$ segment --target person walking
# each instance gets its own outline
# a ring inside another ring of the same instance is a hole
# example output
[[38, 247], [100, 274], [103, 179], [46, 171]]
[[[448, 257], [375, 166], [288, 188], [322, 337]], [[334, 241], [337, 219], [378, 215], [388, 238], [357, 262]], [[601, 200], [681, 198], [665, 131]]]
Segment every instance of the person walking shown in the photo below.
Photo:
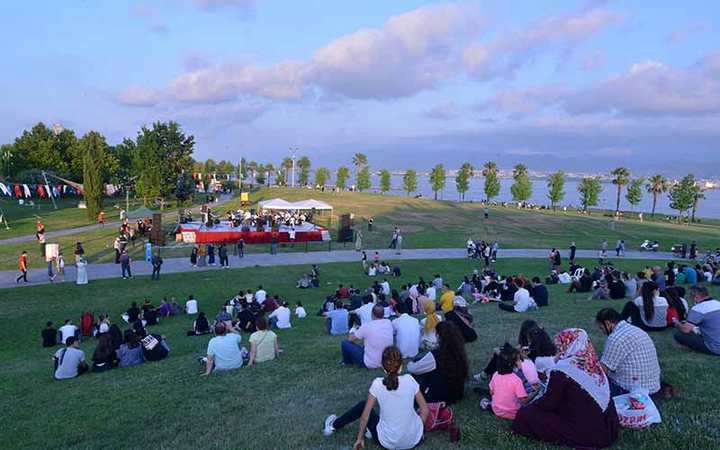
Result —
[[229, 268], [229, 260], [228, 255], [227, 248], [225, 244], [221, 244], [218, 249], [218, 253], [221, 267], [225, 268]]
[[575, 242], [576, 241], [572, 241], [569, 249], [570, 251], [569, 259], [571, 265], [574, 264], [576, 253], [577, 248]]
[[22, 252], [18, 259], [18, 267], [20, 274], [16, 279], [16, 284], [18, 284], [22, 279], [25, 283], [29, 282], [27, 278], [28, 266], [27, 251], [22, 251]]
[[98, 215], [98, 224], [101, 226], [99, 227], [104, 227], [105, 221], [105, 215], [104, 211], [100, 211]]
[[372, 216], [368, 218], [367, 225], [367, 230], [368, 232], [372, 232], [374, 221], [373, 217]]
[[355, 250], [357, 251], [361, 251], [362, 249], [362, 234], [361, 230], [357, 229], [355, 233]]
[[155, 280], [159, 280], [160, 276], [161, 268], [163, 263], [163, 259], [158, 252], [154, 256], [153, 254], [151, 261], [153, 270], [152, 272], [151, 279]]
[[76, 262], [76, 285], [84, 285], [88, 283], [87, 267], [87, 263], [86, 259], [81, 255]]
[[395, 246], [396, 254], [399, 255], [401, 254], [402, 250], [402, 242], [403, 238], [398, 229], [397, 238], [396, 236]]
[[242, 258], [243, 256], [244, 258], [244, 239], [240, 239], [236, 246], [237, 250], [238, 257]]
[[130, 263], [131, 265], [131, 259], [127, 253], [124, 249], [120, 257], [120, 261], [122, 273], [122, 278], [125, 279], [132, 278]]

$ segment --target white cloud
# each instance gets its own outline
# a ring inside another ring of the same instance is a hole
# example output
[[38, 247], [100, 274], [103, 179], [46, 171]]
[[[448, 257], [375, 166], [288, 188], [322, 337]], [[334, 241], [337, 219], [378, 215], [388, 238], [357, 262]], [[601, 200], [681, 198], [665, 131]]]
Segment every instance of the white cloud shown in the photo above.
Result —
[[156, 90], [138, 85], [133, 85], [124, 90], [117, 96], [117, 100], [121, 103], [131, 106], [155, 106], [161, 99], [161, 94]]

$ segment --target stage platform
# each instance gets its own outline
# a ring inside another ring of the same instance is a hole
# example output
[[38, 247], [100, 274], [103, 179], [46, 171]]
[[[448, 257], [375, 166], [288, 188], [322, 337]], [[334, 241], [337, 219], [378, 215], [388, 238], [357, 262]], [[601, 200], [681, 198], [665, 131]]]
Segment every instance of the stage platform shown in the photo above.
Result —
[[205, 244], [209, 243], [216, 244], [234, 244], [242, 240], [247, 244], [258, 244], [271, 243], [274, 237], [279, 243], [302, 242], [326, 242], [332, 240], [329, 231], [324, 227], [307, 222], [295, 226], [295, 240], [290, 239], [290, 227], [280, 226], [278, 230], [273, 231], [268, 227], [258, 231], [256, 228], [234, 227], [227, 221], [222, 221], [218, 224], [208, 227], [200, 222], [191, 222], [180, 224], [176, 233], [178, 241], [191, 244], [198, 243]]

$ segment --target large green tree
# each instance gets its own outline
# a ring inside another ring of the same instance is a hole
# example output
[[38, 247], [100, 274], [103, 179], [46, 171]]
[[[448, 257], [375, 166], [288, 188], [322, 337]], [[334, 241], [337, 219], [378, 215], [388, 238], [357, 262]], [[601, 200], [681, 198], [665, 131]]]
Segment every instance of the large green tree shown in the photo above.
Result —
[[651, 214], [654, 218], [658, 198], [661, 194], [667, 192], [669, 185], [668, 181], [662, 174], [657, 174], [650, 177], [646, 186], [647, 192], [652, 194], [653, 198], [652, 212]]
[[465, 200], [465, 195], [469, 189], [470, 180], [473, 174], [474, 168], [469, 162], [465, 162], [457, 172], [455, 181], [456, 183], [456, 188], [459, 194], [461, 202]]
[[580, 182], [577, 189], [580, 194], [581, 203], [585, 212], [589, 213], [591, 207], [597, 206], [599, 201], [599, 196], [602, 191], [602, 185], [601, 180], [597, 177], [585, 177]]
[[677, 222], [681, 222], [683, 213], [685, 213], [692, 207], [696, 200], [697, 192], [697, 184], [694, 175], [689, 174], [671, 187], [669, 191], [670, 207], [678, 212]]
[[379, 185], [381, 193], [383, 194], [391, 190], [391, 174], [389, 170], [383, 169], [380, 173], [379, 181]]
[[365, 167], [361, 168], [357, 175], [357, 180], [356, 189], [360, 192], [367, 190], [371, 188], [371, 184], [370, 171], [369, 167], [365, 166]]
[[532, 195], [532, 186], [527, 167], [522, 164], [517, 164], [513, 170], [513, 179], [514, 181], [511, 187], [511, 192], [513, 200], [517, 202], [524, 202], [530, 199]]
[[630, 180], [630, 172], [628, 168], [622, 167], [617, 167], [611, 172], [612, 178], [612, 183], [616, 186], [617, 190], [616, 195], [616, 209], [615, 211], [617, 215], [620, 210], [620, 205], [621, 195], [623, 187], [627, 185]]
[[330, 177], [330, 171], [324, 167], [319, 167], [315, 172], [315, 185], [321, 188], [325, 187]]
[[[191, 171], [193, 162], [192, 156], [194, 149], [194, 135], [186, 136], [178, 123], [171, 121], [169, 122], [154, 122], [150, 128], [142, 127], [136, 140], [136, 150], [142, 149], [141, 153], [148, 154], [151, 159], [145, 168], [140, 160], [134, 166], [136, 172], [132, 175], [144, 178], [144, 183], [157, 183], [151, 188], [146, 184], [145, 189], [146, 194], [150, 192], [163, 197], [168, 197], [174, 194], [178, 175], [186, 171]], [[159, 173], [150, 175], [145, 172], [151, 170]]]
[[350, 169], [346, 166], [341, 166], [337, 169], [336, 176], [336, 186], [340, 191], [344, 190], [347, 186], [347, 181], [350, 175]]
[[626, 199], [633, 209], [634, 210], [638, 204], [642, 201], [643, 192], [643, 188], [644, 178], [638, 178], [634, 179], [629, 183], [626, 194]]
[[303, 156], [297, 161], [297, 165], [299, 169], [299, 184], [302, 186], [306, 186], [309, 182], [309, 177], [311, 165], [311, 161], [307, 156]]
[[99, 132], [91, 131], [86, 134], [77, 142], [78, 154], [82, 154], [83, 158], [83, 192], [87, 208], [88, 220], [95, 220], [102, 209], [103, 205], [104, 187], [103, 178], [103, 161], [105, 161], [108, 147], [104, 137]]
[[430, 174], [430, 179], [431, 187], [433, 191], [435, 200], [439, 199], [438, 198], [438, 192], [442, 192], [444, 190], [446, 183], [446, 173], [443, 164], [437, 164], [432, 170]]
[[403, 177], [403, 188], [405, 192], [409, 195], [417, 190], [417, 172], [414, 170], [407, 170]]
[[485, 179], [484, 184], [484, 192], [486, 196], [486, 201], [489, 202], [495, 197], [499, 195], [500, 190], [501, 186], [498, 177], [498, 168], [496, 163], [492, 161], [487, 161], [483, 166], [482, 173]]
[[565, 183], [565, 175], [563, 171], [557, 171], [549, 176], [547, 183], [548, 189], [548, 199], [550, 200], [552, 209], [556, 211], [557, 204], [563, 200], [565, 195], [564, 187]]

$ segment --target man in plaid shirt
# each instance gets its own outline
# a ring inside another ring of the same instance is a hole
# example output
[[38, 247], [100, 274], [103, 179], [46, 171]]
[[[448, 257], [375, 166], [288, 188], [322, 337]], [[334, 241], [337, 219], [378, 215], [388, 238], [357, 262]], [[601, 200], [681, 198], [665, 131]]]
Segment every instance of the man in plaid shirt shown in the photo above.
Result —
[[600, 362], [608, 377], [610, 384], [611, 395], [615, 396], [630, 392], [635, 388], [645, 389], [652, 395], [661, 389], [660, 374], [661, 374], [655, 346], [649, 335], [643, 330], [624, 321], [619, 313], [611, 308], [604, 308], [596, 314], [596, 322], [604, 334], [608, 336]]

